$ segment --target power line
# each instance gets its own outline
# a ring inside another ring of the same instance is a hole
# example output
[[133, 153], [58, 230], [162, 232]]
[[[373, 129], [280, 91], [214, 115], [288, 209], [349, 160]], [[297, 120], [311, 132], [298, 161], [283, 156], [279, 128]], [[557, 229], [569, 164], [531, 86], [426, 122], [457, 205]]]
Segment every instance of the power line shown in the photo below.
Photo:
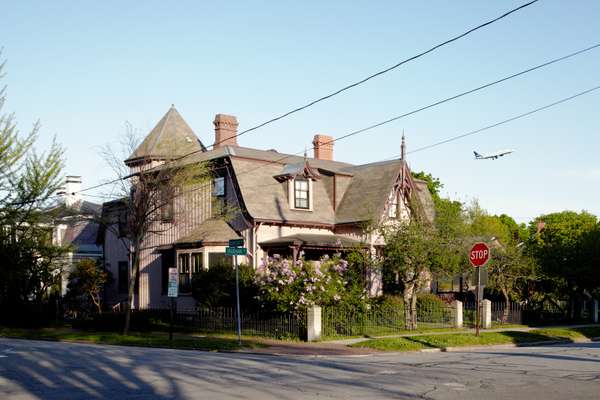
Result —
[[[366, 77], [358, 81], [345, 86], [331, 93], [311, 101], [304, 105], [300, 106], [243, 131], [230, 138], [236, 138], [258, 129], [272, 123], [287, 117], [290, 115], [308, 108], [318, 103], [333, 97], [341, 93], [358, 86], [370, 80], [393, 70], [405, 64], [422, 57], [440, 48], [467, 36], [472, 33], [507, 17], [512, 14], [525, 8], [535, 3], [540, 0], [532, 0], [506, 12], [499, 16], [481, 24], [432, 47], [415, 55], [405, 59], [393, 65]], [[200, 149], [193, 152], [179, 157], [183, 158], [201, 151]], [[213, 147], [224, 142], [219, 140], [208, 147]]]
[[[393, 70], [409, 62], [422, 57], [438, 49], [462, 38], [476, 31], [507, 17], [539, 1], [540, 0], [532, 0], [508, 11], [499, 16], [481, 24], [449, 39], [415, 55], [401, 61], [391, 66], [366, 77], [358, 81], [343, 87], [327, 95], [323, 96], [304, 105], [272, 118], [264, 122], [242, 131], [235, 135], [227, 139], [236, 138], [284, 118], [290, 115], [308, 108], [318, 103], [333, 97], [343, 92], [360, 85], [370, 80]], [[178, 161], [189, 156], [205, 151], [201, 149], [184, 154], [168, 162]], [[120, 181], [120, 179], [109, 182], [82, 189], [80, 192], [92, 190], [102, 186]], [[220, 144], [224, 141], [218, 141], [207, 147], [213, 147]]]
[[599, 85], [551, 103], [546, 105], [515, 116], [487, 126], [482, 128], [449, 138], [426, 146], [421, 147], [411, 151], [406, 154], [410, 154], [422, 151], [466, 137], [471, 136], [496, 127], [531, 115], [569, 101], [600, 89], [600, 85]]
[[[600, 43], [588, 47], [560, 57], [548, 61], [507, 76], [494, 81], [443, 99], [427, 105], [388, 119], [348, 133], [328, 141], [322, 143], [321, 145], [331, 144], [368, 131], [415, 114], [479, 91], [515, 78], [556, 63], [576, 56], [600, 47]], [[289, 158], [303, 154], [307, 149], [291, 154], [272, 161], [268, 161], [268, 163], [279, 163]], [[259, 166], [252, 170], [247, 173], [253, 172], [263, 166]], [[310, 150], [314, 150], [314, 145]]]
[[[496, 85], [523, 75], [590, 51], [600, 47], [600, 42], [588, 47], [548, 61], [496, 80], [429, 104], [405, 113], [348, 133], [323, 143], [324, 144], [330, 144], [372, 130], [376, 128], [440, 105]], [[286, 155], [280, 158], [270, 161], [266, 161], [267, 164], [273, 164], [280, 163], [292, 157], [303, 154], [307, 149], [291, 154]], [[122, 179], [115, 179], [115, 180], [83, 189], [80, 192], [91, 190], [105, 185], [115, 183]], [[248, 171], [242, 172], [242, 174], [253, 172], [263, 167], [262, 165]], [[198, 152], [194, 151], [175, 160], [178, 160]], [[309, 150], [315, 150], [313, 145]]]
[[[556, 106], [574, 99], [585, 95], [600, 89], [600, 85], [591, 88], [553, 102], [526, 112], [475, 130], [459, 135], [407, 152], [407, 154], [410, 154], [422, 151], [448, 143], [469, 136], [474, 135], [493, 128], [531, 115]], [[396, 155], [378, 161], [374, 161], [373, 163], [398, 159], [401, 155]], [[264, 187], [280, 184], [276, 182], [277, 183], [273, 183], [257, 186], [260, 187]], [[245, 171], [237, 175], [240, 175], [246, 173]]]

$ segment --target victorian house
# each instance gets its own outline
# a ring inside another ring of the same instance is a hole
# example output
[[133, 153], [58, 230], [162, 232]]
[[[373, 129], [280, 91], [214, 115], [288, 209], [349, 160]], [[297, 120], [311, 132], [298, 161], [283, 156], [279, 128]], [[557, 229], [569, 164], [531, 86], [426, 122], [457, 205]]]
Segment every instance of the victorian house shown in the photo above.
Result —
[[[131, 156], [124, 161], [133, 173], [149, 168], [165, 167], [173, 153], [191, 163], [209, 163], [214, 173], [210, 183], [191, 188], [173, 202], [168, 210], [162, 210], [161, 233], [151, 235], [141, 250], [139, 280], [136, 284], [135, 307], [166, 307], [168, 303], [167, 292], [168, 269], [175, 266], [179, 272], [179, 306], [195, 306], [191, 293], [191, 279], [194, 273], [218, 263], [232, 263], [224, 253], [229, 239], [242, 238], [249, 254], [240, 261], [257, 268], [262, 261], [275, 254], [297, 258], [301, 255], [307, 259], [317, 259], [324, 255], [359, 247], [377, 254], [383, 244], [383, 238], [371, 228], [408, 219], [413, 212], [423, 213], [429, 218], [433, 218], [433, 203], [425, 182], [413, 179], [404, 157], [395, 160], [361, 165], [338, 161], [334, 157], [334, 145], [331, 136], [315, 135], [313, 140], [314, 154], [301, 156], [280, 153], [274, 149], [263, 150], [239, 146], [237, 140], [237, 118], [218, 113], [214, 120], [214, 146], [208, 151], [175, 108], [171, 107]], [[125, 301], [131, 268], [130, 255], [125, 233], [119, 234], [119, 218], [113, 218], [113, 229], [103, 229], [100, 239], [103, 244], [105, 265], [116, 280], [106, 291], [106, 301], [114, 303]], [[104, 216], [119, 215], [119, 202], [110, 202], [103, 205]], [[376, 295], [382, 286], [374, 275], [371, 293]], [[233, 210], [229, 218], [224, 218], [221, 209]]]

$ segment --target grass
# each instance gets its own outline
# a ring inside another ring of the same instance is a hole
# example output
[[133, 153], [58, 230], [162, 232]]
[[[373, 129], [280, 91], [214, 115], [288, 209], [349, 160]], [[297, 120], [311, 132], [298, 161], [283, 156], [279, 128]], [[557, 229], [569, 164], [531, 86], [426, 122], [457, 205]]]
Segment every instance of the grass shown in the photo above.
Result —
[[191, 334], [174, 334], [172, 342], [170, 341], [167, 333], [159, 332], [147, 332], [141, 333], [133, 332], [129, 335], [125, 336], [118, 333], [89, 331], [59, 328], [26, 329], [20, 328], [0, 328], [0, 336], [13, 338], [90, 343], [101, 344], [133, 346], [215, 351], [231, 351], [251, 348], [266, 347], [267, 345], [259, 341], [246, 339], [242, 340], [242, 345], [238, 344], [237, 338], [229, 336], [199, 336]]
[[563, 341], [574, 341], [600, 337], [600, 327], [585, 327], [581, 328], [560, 328], [538, 329], [527, 332], [514, 331], [494, 332], [484, 332], [478, 337], [471, 333], [464, 333], [441, 335], [430, 335], [375, 339], [353, 344], [352, 347], [366, 347], [384, 351], [411, 351], [425, 349], [470, 346], [481, 346], [503, 344], [523, 344], [540, 342]]

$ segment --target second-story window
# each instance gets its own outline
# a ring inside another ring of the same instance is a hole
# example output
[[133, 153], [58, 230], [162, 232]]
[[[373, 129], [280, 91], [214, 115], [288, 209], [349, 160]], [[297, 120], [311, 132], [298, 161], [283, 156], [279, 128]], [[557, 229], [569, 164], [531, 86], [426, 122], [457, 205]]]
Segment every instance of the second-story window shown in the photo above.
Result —
[[174, 193], [168, 190], [164, 190], [160, 192], [160, 199], [159, 197], [160, 205], [160, 210], [161, 220], [164, 222], [172, 222], [174, 215]]
[[214, 195], [217, 197], [224, 197], [225, 195], [225, 184], [224, 177], [218, 177], [214, 179]]
[[294, 181], [294, 207], [301, 209], [309, 209], [309, 183], [307, 179], [303, 178], [295, 178]]

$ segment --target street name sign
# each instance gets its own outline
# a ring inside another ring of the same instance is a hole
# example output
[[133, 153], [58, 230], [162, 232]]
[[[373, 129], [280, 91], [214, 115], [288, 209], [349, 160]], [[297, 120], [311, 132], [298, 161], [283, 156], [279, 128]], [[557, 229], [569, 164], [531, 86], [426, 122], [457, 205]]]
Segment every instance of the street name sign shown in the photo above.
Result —
[[244, 243], [244, 239], [240, 239], [242, 238], [238, 239], [233, 239], [229, 240], [228, 245], [230, 247], [243, 247]]
[[226, 255], [231, 256], [242, 256], [247, 255], [247, 249], [242, 247], [226, 247]]
[[168, 281], [168, 297], [177, 297], [178, 295], [178, 275], [177, 268], [169, 268], [168, 273], [169, 278]]
[[485, 265], [489, 261], [490, 255], [490, 250], [487, 244], [482, 242], [479, 242], [474, 244], [469, 253], [469, 260], [473, 267], [480, 267]]

